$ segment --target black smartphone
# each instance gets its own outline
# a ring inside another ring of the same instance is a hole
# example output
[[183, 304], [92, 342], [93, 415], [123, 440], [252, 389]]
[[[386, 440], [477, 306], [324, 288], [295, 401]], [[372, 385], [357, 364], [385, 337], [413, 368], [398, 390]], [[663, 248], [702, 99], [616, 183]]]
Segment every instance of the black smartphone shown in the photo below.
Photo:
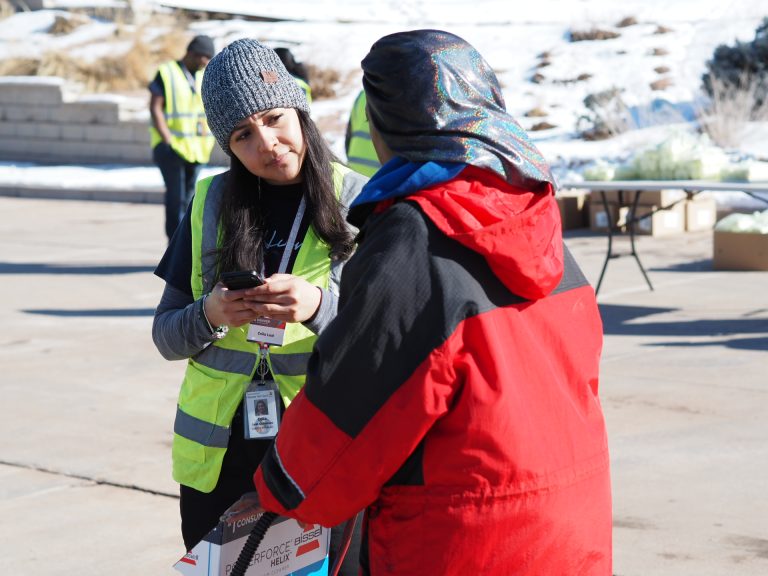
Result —
[[260, 275], [254, 270], [245, 271], [225, 272], [221, 274], [221, 281], [228, 289], [235, 290], [254, 287], [258, 286], [264, 283], [264, 282]]

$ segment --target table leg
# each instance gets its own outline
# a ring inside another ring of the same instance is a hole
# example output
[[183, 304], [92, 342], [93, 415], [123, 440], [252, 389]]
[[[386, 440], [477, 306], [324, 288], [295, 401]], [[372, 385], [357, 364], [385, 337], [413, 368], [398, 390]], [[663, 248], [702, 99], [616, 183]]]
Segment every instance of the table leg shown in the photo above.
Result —
[[613, 223], [610, 217], [609, 209], [605, 192], [601, 190], [600, 193], [604, 208], [607, 220], [607, 228], [608, 244], [606, 257], [596, 286], [595, 292], [596, 296], [598, 294], [610, 259], [614, 258], [612, 250], [613, 227]]
[[[636, 216], [641, 191], [636, 191], [632, 206], [632, 211], [629, 220], [629, 230], [631, 250], [631, 254], [635, 259], [651, 291], [654, 290], [653, 286], [640, 259], [635, 246], [635, 223], [639, 221]], [[653, 215], [651, 214], [645, 217], [650, 217]]]

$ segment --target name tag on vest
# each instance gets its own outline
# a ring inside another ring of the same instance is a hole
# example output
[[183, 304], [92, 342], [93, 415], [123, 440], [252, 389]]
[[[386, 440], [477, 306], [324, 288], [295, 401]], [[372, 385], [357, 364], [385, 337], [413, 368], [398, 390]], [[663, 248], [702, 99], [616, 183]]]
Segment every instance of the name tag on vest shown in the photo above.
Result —
[[256, 342], [280, 346], [283, 344], [285, 335], [286, 325], [285, 321], [276, 320], [266, 317], [260, 317], [251, 323], [248, 330], [247, 340], [251, 342]]

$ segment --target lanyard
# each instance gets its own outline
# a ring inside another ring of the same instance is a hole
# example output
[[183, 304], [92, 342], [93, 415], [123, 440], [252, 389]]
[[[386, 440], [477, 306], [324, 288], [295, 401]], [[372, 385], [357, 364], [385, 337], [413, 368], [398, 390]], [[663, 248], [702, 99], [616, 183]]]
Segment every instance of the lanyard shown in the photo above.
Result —
[[269, 371], [269, 367], [267, 363], [267, 356], [269, 352], [269, 345], [264, 343], [259, 343], [259, 361], [256, 372], [256, 375], [258, 375], [261, 385], [265, 385], [265, 376]]
[[303, 194], [288, 237], [277, 273], [281, 274], [286, 272], [290, 259], [291, 253], [294, 249], [294, 247], [301, 223], [303, 219], [306, 207], [306, 200]]
[[[306, 200], [303, 194], [290, 231], [277, 273], [281, 274], [285, 272], [288, 266], [298, 233], [306, 208]], [[263, 385], [265, 377], [269, 370], [267, 362], [267, 357], [269, 353], [269, 345], [264, 343], [260, 344], [259, 364], [257, 368], [257, 372]]]

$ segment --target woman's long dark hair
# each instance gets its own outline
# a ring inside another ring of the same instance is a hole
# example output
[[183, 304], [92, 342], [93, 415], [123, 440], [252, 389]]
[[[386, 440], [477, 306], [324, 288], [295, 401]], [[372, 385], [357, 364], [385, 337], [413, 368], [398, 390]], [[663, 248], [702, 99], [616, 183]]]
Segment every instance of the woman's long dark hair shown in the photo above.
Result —
[[[263, 260], [263, 247], [262, 242], [265, 224], [259, 200], [260, 178], [254, 175], [233, 155], [226, 180], [221, 209], [222, 243], [219, 249], [217, 277], [224, 271], [261, 269]], [[334, 188], [332, 162], [338, 162], [313, 121], [306, 112], [296, 109], [307, 149], [301, 171], [303, 192], [307, 202], [307, 213], [311, 219], [311, 225], [318, 236], [330, 246], [330, 257], [334, 260], [347, 260], [353, 251], [354, 240], [344, 221]]]

